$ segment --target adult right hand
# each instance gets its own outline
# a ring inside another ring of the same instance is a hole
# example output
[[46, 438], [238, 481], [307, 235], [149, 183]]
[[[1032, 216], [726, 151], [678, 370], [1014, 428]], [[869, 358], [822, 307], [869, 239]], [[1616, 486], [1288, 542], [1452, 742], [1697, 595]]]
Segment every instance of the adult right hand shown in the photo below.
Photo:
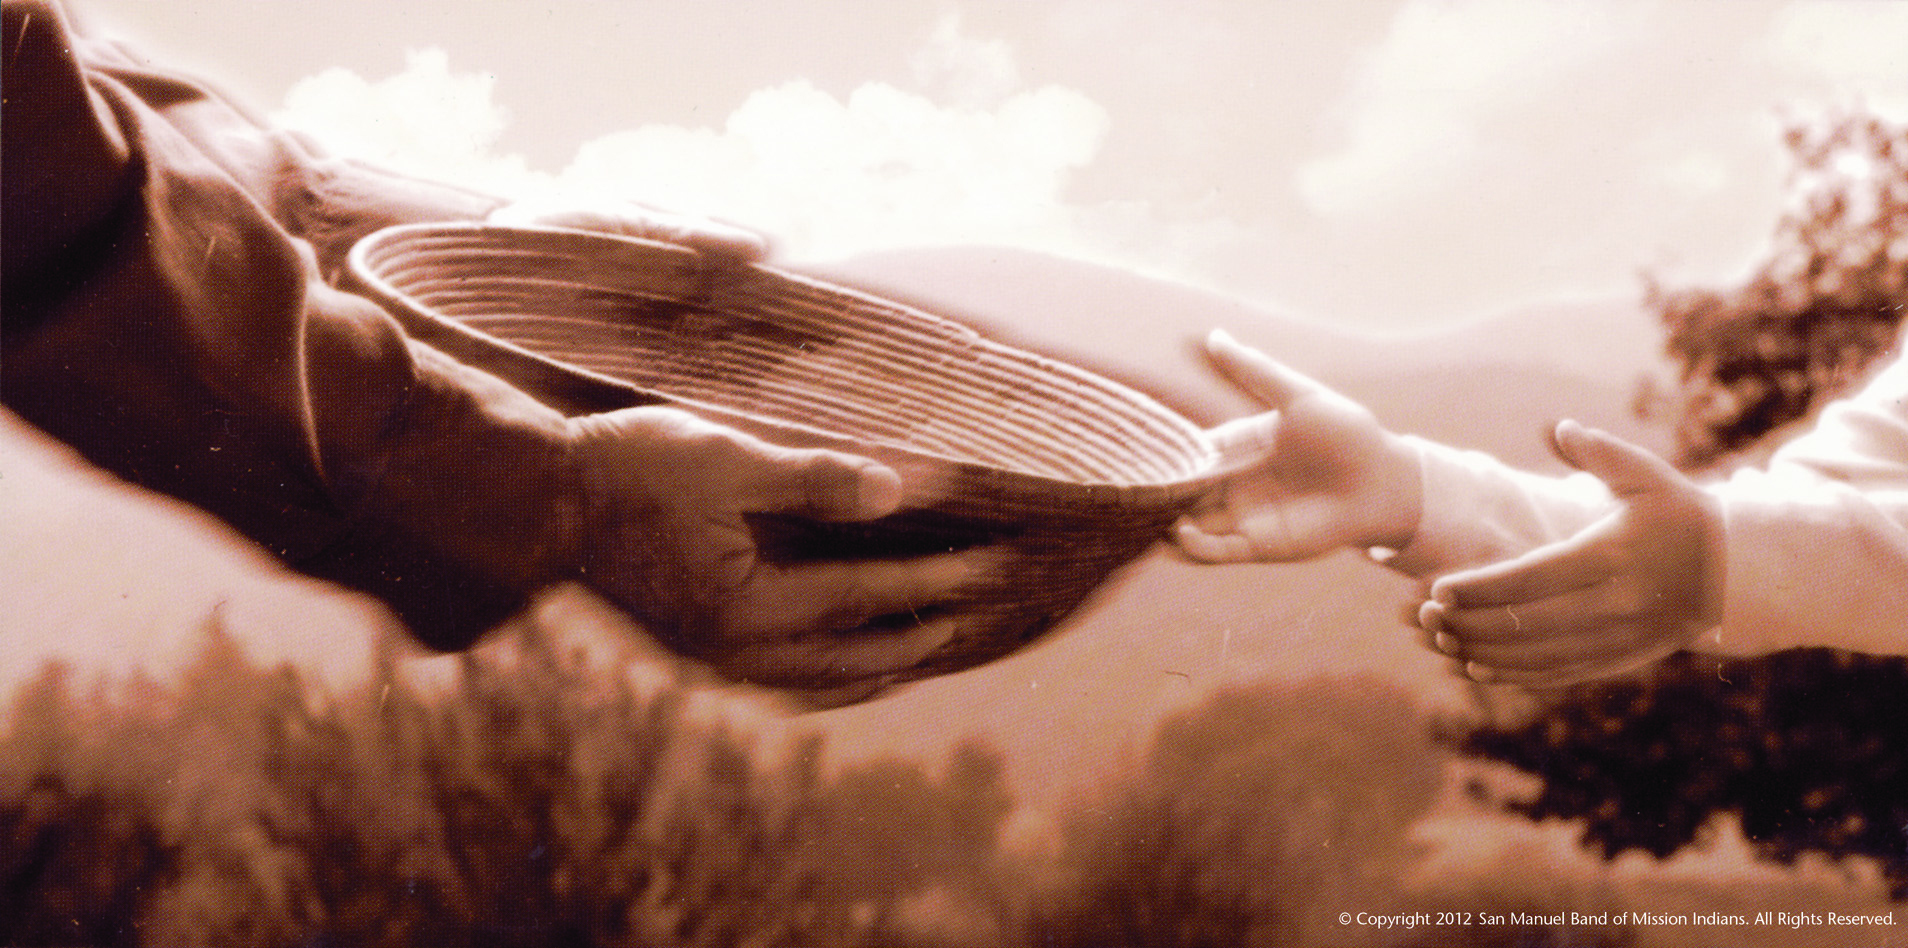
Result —
[[1396, 435], [1383, 428], [1367, 409], [1325, 386], [1236, 341], [1220, 330], [1208, 338], [1207, 352], [1219, 373], [1272, 410], [1221, 425], [1209, 431], [1227, 463], [1242, 468], [1225, 482], [1206, 506], [1181, 520], [1174, 539], [1189, 556], [1202, 562], [1290, 561], [1313, 557], [1343, 547], [1401, 547], [1416, 530], [1423, 500], [1417, 455]]
[[903, 496], [896, 472], [876, 462], [835, 451], [781, 447], [674, 408], [651, 406], [571, 419], [572, 455], [581, 469], [584, 496], [579, 553], [581, 579], [632, 613], [670, 646], [703, 659], [731, 677], [782, 687], [829, 688], [877, 679], [914, 667], [959, 630], [964, 586], [997, 555], [987, 548], [906, 558], [782, 563], [763, 558], [748, 522], [749, 514], [784, 514], [824, 521], [867, 521], [895, 511]]

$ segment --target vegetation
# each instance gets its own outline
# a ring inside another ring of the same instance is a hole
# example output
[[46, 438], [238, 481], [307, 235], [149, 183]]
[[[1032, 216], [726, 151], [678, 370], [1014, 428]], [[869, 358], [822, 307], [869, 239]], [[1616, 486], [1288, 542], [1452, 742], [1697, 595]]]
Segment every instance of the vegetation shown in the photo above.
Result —
[[1664, 663], [1639, 680], [1575, 686], [1535, 719], [1520, 725], [1479, 729], [1460, 739], [1466, 752], [1506, 762], [1544, 778], [1540, 792], [1511, 806], [1532, 818], [1580, 819], [1583, 838], [1609, 858], [1630, 849], [1663, 858], [1699, 840], [1719, 815], [1728, 814], [1760, 856], [1788, 864], [1811, 852], [1838, 858], [1860, 856], [1877, 861], [1896, 898], [1908, 897], [1908, 756], [1901, 751], [1908, 734], [1908, 662], [1820, 650], [1804, 650], [1761, 661], [1724, 661], [1686, 656]]
[[[619, 946], [1029, 946], [1240, 946], [1609, 948], [1644, 943], [1625, 925], [1528, 920], [1490, 926], [1389, 928], [1340, 924], [1339, 912], [1601, 913], [1652, 904], [1611, 886], [1599, 862], [1526, 822], [1483, 822], [1450, 802], [1451, 758], [1402, 686], [1366, 679], [1240, 684], [1168, 719], [1140, 760], [1029, 830], [991, 749], [966, 743], [936, 767], [892, 759], [831, 768], [815, 737], [766, 740], [767, 728], [710, 714], [707, 697], [672, 684], [641, 686], [613, 666], [570, 660], [543, 631], [528, 627], [466, 656], [447, 682], [385, 668], [365, 687], [333, 694], [288, 671], [255, 667], [217, 633], [191, 673], [170, 688], [136, 680], [83, 690], [56, 668], [17, 695], [0, 748], [0, 944]], [[1655, 775], [1587, 759], [1602, 787]], [[1719, 888], [1666, 904], [1709, 909]], [[1784, 905], [1817, 891], [1798, 875]], [[1879, 775], [1886, 771], [1887, 748], [1871, 749]], [[1665, 759], [1701, 751], [1670, 745]]]
[[1336, 944], [1377, 934], [1337, 925], [1339, 911], [1379, 912], [1401, 903], [1395, 881], [1413, 855], [1405, 830], [1431, 807], [1441, 784], [1442, 757], [1429, 740], [1407, 692], [1386, 682], [1323, 680], [1294, 686], [1259, 686], [1224, 692], [1164, 723], [1141, 769], [1098, 801], [1066, 815], [1060, 879], [1032, 921], [1033, 943], [1044, 946], [1237, 946]]
[[1764, 262], [1739, 286], [1723, 289], [1649, 287], [1648, 296], [1665, 324], [1668, 352], [1682, 370], [1680, 386], [1668, 401], [1682, 462], [1692, 468], [1724, 461], [1843, 392], [1895, 348], [1908, 297], [1908, 126], [1860, 111], [1794, 122], [1784, 134], [1791, 159], [1789, 203]]
[[[1407, 830], [1435, 804], [1447, 759], [1401, 687], [1363, 680], [1240, 686], [1166, 722], [1141, 767], [1060, 814], [1058, 835], [1002, 845], [1015, 806], [994, 751], [962, 744], [936, 773], [914, 762], [879, 760], [831, 770], [813, 736], [771, 745], [698, 709], [697, 697], [677, 685], [643, 688], [612, 668], [570, 660], [537, 628], [515, 629], [503, 645], [466, 654], [450, 682], [423, 680], [389, 664], [365, 687], [334, 695], [288, 671], [255, 667], [214, 626], [207, 651], [175, 687], [134, 680], [82, 691], [56, 667], [17, 695], [0, 749], [0, 944], [826, 946], [1399, 945], [1414, 933], [1336, 925], [1336, 913], [1416, 905], [1398, 882], [1418, 855]], [[1583, 944], [1525, 934], [1518, 944]]]
[[289, 671], [256, 668], [214, 628], [210, 648], [176, 688], [138, 682], [82, 693], [55, 667], [19, 695], [0, 752], [0, 944], [833, 946], [893, 943], [908, 901], [932, 880], [959, 906], [990, 904], [974, 867], [988, 867], [1007, 799], [997, 759], [982, 748], [962, 748], [943, 777], [891, 762], [824, 774], [819, 740], [804, 739], [771, 758], [735, 730], [697, 716], [690, 693], [674, 686], [646, 693], [625, 676], [565, 661], [536, 629], [515, 630], [510, 647], [467, 654], [454, 683], [440, 690], [385, 667], [370, 686], [340, 695], [323, 693]]

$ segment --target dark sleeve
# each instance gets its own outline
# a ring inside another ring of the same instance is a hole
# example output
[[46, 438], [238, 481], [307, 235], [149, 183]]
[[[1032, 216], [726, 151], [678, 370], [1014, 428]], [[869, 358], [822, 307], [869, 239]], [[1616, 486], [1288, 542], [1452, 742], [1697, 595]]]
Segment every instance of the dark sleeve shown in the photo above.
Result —
[[0, 344], [0, 394], [8, 408], [125, 478], [210, 510], [296, 567], [381, 595], [431, 644], [454, 647], [519, 605], [530, 590], [567, 574], [575, 541], [576, 478], [567, 456], [563, 417], [494, 377], [412, 340], [376, 305], [335, 286], [344, 254], [358, 237], [390, 222], [478, 217], [496, 206], [494, 199], [324, 158], [299, 139], [268, 127], [203, 84], [151, 67], [125, 48], [74, 34], [52, 3], [4, 2], [4, 340]]

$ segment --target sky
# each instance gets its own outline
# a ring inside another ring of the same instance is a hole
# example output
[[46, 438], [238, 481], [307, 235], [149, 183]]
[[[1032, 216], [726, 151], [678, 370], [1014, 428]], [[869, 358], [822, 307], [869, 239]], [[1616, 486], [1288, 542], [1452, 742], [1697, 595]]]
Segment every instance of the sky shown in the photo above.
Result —
[[893, 248], [955, 244], [1010, 245], [1103, 262], [1224, 292], [1277, 309], [1364, 330], [1416, 330], [1472, 320], [1536, 301], [1638, 294], [1645, 273], [1676, 283], [1728, 283], [1754, 264], [1781, 210], [1786, 118], [1856, 104], [1908, 119], [1908, 2], [1390, 0], [1314, 3], [1231, 0], [813, 0], [405, 0], [96, 0], [78, 9], [168, 59], [214, 75], [275, 120], [310, 132], [338, 151], [513, 196], [635, 201], [727, 219], [763, 231], [788, 263], [823, 262]]

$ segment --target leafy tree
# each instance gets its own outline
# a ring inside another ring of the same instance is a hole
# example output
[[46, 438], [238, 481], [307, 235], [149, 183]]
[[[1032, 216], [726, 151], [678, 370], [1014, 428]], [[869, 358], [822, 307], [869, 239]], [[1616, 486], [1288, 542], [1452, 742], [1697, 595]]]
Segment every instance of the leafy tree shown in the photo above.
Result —
[[1811, 411], [1861, 378], [1881, 357], [1894, 351], [1908, 296], [1908, 127], [1862, 111], [1791, 123], [1784, 136], [1791, 159], [1788, 208], [1778, 224], [1770, 254], [1743, 284], [1729, 289], [1667, 289], [1652, 282], [1646, 293], [1666, 327], [1668, 352], [1681, 368], [1680, 386], [1669, 399], [1682, 463], [1695, 468], [1724, 460]]

